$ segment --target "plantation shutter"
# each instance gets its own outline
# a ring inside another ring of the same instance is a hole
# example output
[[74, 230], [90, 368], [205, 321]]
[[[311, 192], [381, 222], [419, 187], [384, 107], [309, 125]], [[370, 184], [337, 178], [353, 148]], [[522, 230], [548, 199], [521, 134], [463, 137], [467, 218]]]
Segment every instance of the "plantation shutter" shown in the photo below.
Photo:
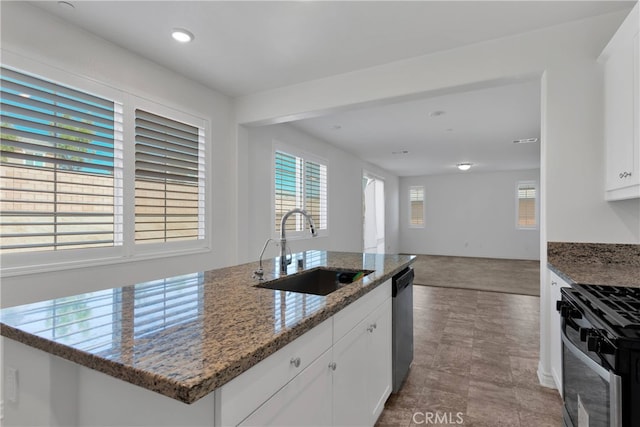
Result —
[[518, 184], [518, 226], [522, 228], [531, 228], [536, 227], [536, 189], [535, 184]]
[[410, 226], [418, 227], [424, 225], [424, 187], [420, 186], [413, 186], [409, 188], [410, 211]]
[[[327, 230], [327, 166], [313, 161], [306, 161], [300, 157], [276, 150], [274, 167], [275, 177], [275, 231], [280, 232], [281, 217], [289, 211], [296, 208], [305, 210], [312, 217], [317, 230]], [[300, 215], [296, 215], [287, 222], [286, 231], [303, 231], [306, 227], [306, 220]]]
[[324, 165], [308, 161], [305, 164], [305, 210], [312, 218], [316, 227], [321, 230], [327, 229], [326, 207], [327, 203], [327, 167]]
[[122, 245], [121, 216], [117, 210], [115, 171], [120, 167], [116, 160], [121, 143], [115, 129], [121, 129], [122, 116], [121, 106], [112, 101], [26, 74], [1, 67], [1, 158], [0, 187], [1, 194], [0, 221], [1, 253]]
[[135, 112], [135, 243], [152, 243], [185, 240], [204, 239], [204, 133], [203, 129], [138, 109]]
[[[302, 191], [303, 185], [302, 164], [302, 159], [292, 155], [277, 151], [275, 154], [275, 229], [279, 233], [282, 216], [288, 211], [292, 209], [303, 209], [303, 204]], [[297, 225], [298, 220], [293, 218], [287, 222], [286, 231], [296, 231], [299, 229]]]

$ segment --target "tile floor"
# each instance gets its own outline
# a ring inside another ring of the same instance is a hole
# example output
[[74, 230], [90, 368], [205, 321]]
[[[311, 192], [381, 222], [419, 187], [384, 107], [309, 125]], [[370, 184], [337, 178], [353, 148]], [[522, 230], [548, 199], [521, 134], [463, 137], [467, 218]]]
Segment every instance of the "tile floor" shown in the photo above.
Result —
[[414, 361], [408, 377], [400, 392], [389, 398], [376, 426], [443, 426], [460, 425], [466, 427], [561, 427], [561, 399], [557, 391], [540, 386], [536, 375], [539, 347], [539, 298], [532, 296], [424, 286], [414, 286]]

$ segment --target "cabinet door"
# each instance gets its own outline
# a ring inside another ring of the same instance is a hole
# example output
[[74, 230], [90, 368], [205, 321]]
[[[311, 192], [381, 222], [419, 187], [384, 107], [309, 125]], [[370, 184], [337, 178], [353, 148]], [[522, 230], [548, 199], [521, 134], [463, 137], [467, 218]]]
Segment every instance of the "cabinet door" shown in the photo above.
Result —
[[561, 300], [561, 288], [570, 286], [557, 275], [549, 270], [550, 284], [550, 335], [550, 348], [551, 372], [557, 388], [561, 395], [563, 394], [562, 385], [562, 367], [561, 334], [561, 318], [559, 313], [556, 309], [556, 302]]
[[633, 74], [633, 50], [632, 40], [620, 40], [621, 42], [612, 52], [605, 65], [605, 129], [607, 168], [607, 177], [606, 182], [607, 190], [613, 190], [627, 186], [635, 176], [628, 177], [624, 174], [633, 172]]
[[368, 405], [367, 378], [370, 375], [367, 362], [368, 357], [367, 348], [368, 343], [367, 320], [365, 319], [359, 323], [341, 339], [333, 345], [333, 358], [335, 365], [335, 371], [333, 371], [333, 426], [358, 426], [371, 425], [370, 418], [370, 409]]
[[329, 366], [332, 360], [332, 350], [328, 350], [288, 383], [240, 424], [244, 426], [327, 426], [332, 424], [332, 375]]
[[606, 200], [618, 200], [640, 197], [640, 141], [638, 135], [640, 116], [638, 101], [639, 48], [638, 43], [638, 4], [620, 27], [603, 52], [602, 57], [604, 64], [604, 102], [606, 170], [606, 191], [605, 196]]
[[369, 364], [369, 374], [367, 378], [368, 383], [367, 388], [370, 419], [369, 425], [374, 425], [377, 419], [384, 409], [384, 405], [392, 390], [392, 312], [391, 299], [389, 299], [372, 313], [368, 320], [368, 333], [367, 352]]

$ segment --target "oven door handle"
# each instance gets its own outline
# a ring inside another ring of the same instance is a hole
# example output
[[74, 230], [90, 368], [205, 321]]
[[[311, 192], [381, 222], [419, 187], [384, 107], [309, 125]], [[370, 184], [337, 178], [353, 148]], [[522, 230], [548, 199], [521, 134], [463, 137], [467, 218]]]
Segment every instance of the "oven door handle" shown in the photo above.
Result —
[[564, 330], [561, 332], [562, 342], [570, 352], [590, 369], [596, 373], [609, 384], [610, 408], [610, 427], [622, 427], [622, 414], [621, 377], [617, 375], [612, 371], [608, 370], [593, 360], [572, 343]]

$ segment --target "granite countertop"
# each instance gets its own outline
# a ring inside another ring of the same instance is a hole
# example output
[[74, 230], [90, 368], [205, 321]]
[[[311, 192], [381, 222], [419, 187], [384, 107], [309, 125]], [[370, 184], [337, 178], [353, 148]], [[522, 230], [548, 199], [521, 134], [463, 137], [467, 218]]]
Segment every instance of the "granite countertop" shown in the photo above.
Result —
[[616, 286], [640, 287], [640, 245], [630, 244], [577, 243], [564, 242], [549, 242], [547, 248], [548, 264], [551, 269], [570, 283]]
[[[371, 274], [326, 296], [283, 292], [253, 287], [258, 282], [251, 276], [258, 266], [258, 262], [179, 276], [0, 310], [1, 335], [186, 403], [193, 403], [237, 376], [387, 280], [414, 261], [414, 256], [308, 251], [293, 256], [303, 258], [306, 270], [322, 266], [375, 270]], [[263, 261], [266, 281], [279, 276], [276, 259]], [[289, 275], [297, 272], [297, 261], [289, 266]]]

